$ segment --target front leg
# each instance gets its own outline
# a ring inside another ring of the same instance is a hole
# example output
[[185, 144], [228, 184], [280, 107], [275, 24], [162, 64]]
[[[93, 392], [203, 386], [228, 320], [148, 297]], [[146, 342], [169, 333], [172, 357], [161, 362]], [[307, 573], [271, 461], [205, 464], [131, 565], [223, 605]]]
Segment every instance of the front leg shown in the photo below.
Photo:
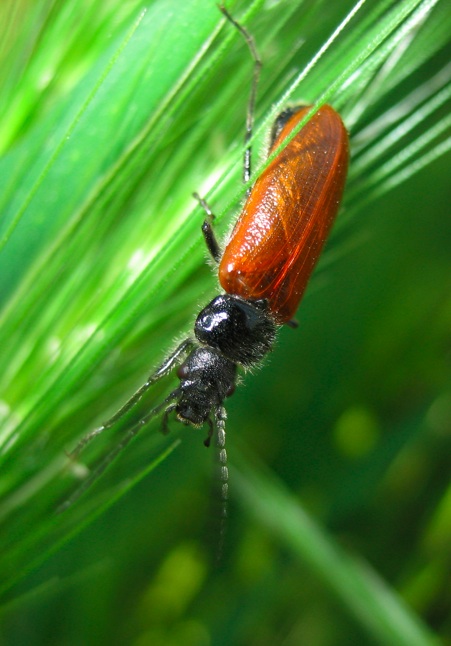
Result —
[[182, 342], [170, 356], [166, 358], [162, 364], [154, 371], [149, 375], [145, 383], [135, 391], [135, 393], [107, 420], [82, 438], [77, 445], [69, 454], [70, 459], [76, 459], [81, 452], [90, 442], [104, 431], [112, 427], [118, 421], [132, 408], [137, 404], [147, 390], [155, 383], [164, 376], [168, 374], [176, 365], [180, 364], [183, 359], [195, 344], [193, 340], [189, 338]]
[[206, 201], [197, 194], [199, 193], [193, 193], [193, 197], [198, 201], [200, 205], [206, 213], [206, 217], [202, 225], [202, 232], [209, 252], [216, 263], [219, 263], [222, 255], [221, 250], [213, 229], [213, 222], [215, 217]]

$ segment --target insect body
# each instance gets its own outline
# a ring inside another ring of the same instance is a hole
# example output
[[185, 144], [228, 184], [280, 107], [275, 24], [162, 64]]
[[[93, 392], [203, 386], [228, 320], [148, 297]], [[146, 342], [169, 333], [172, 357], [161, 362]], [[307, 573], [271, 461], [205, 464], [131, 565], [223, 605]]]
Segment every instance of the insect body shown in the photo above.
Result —
[[[174, 412], [178, 421], [198, 428], [207, 422], [210, 430], [204, 444], [209, 445], [215, 429], [223, 468], [224, 500], [227, 486], [224, 400], [234, 392], [239, 367], [246, 369], [255, 366], [272, 349], [278, 327], [291, 322], [336, 215], [344, 187], [348, 162], [348, 136], [340, 117], [329, 105], [320, 108], [259, 177], [249, 193], [241, 214], [222, 255], [212, 227], [213, 214], [204, 200], [195, 195], [206, 212], [202, 229], [208, 249], [219, 266], [219, 279], [224, 292], [212, 300], [197, 316], [194, 327], [194, 336], [185, 340], [109, 420], [83, 438], [71, 455], [75, 457], [87, 443], [117, 421], [140, 400], [146, 390], [176, 367], [180, 383], [165, 400], [131, 428], [89, 480], [95, 479], [107, 465], [153, 416], [163, 413], [163, 430], [167, 430], [169, 415]], [[284, 111], [277, 119], [272, 132], [270, 152], [277, 149], [311, 108], [303, 107]], [[248, 144], [252, 127], [253, 107], [260, 63], [252, 37], [221, 7], [226, 16], [244, 36], [254, 59], [255, 67], [246, 128], [246, 140]], [[250, 146], [245, 153], [244, 179], [250, 178]], [[62, 507], [67, 508], [73, 501], [73, 497]]]
[[[174, 408], [181, 422], [197, 425], [208, 420], [212, 411], [216, 417], [222, 407], [223, 399], [233, 392], [238, 364], [247, 369], [259, 362], [272, 348], [278, 326], [292, 319], [335, 217], [344, 187], [348, 162], [348, 137], [340, 117], [330, 106], [324, 106], [291, 141], [259, 178], [252, 189], [219, 263], [219, 280], [226, 293], [215, 298], [198, 315], [194, 329], [196, 340], [200, 345], [179, 369], [181, 398]], [[274, 128], [272, 149], [276, 149], [310, 109], [305, 107], [297, 110], [289, 110], [280, 115]]]
[[[219, 278], [225, 293], [214, 298], [198, 315], [194, 327], [194, 338], [188, 338], [177, 348], [113, 417], [83, 438], [72, 454], [76, 456], [84, 446], [103, 431], [110, 427], [137, 403], [147, 389], [176, 366], [180, 384], [163, 402], [146, 416], [130, 433], [130, 438], [152, 417], [163, 411], [163, 429], [167, 430], [168, 417], [173, 411], [182, 423], [198, 427], [208, 422], [210, 431], [204, 444], [209, 445], [215, 426], [223, 437], [226, 413], [222, 402], [234, 392], [239, 367], [252, 368], [272, 349], [278, 327], [290, 321], [295, 312], [335, 217], [344, 187], [348, 161], [348, 137], [340, 117], [330, 106], [323, 106], [280, 153], [258, 179], [251, 191], [222, 256], [211, 226], [212, 214], [204, 200], [198, 198], [208, 214], [202, 227], [208, 248], [219, 264]], [[286, 111], [279, 116], [273, 130], [272, 151], [277, 147], [310, 109], [305, 107]]]

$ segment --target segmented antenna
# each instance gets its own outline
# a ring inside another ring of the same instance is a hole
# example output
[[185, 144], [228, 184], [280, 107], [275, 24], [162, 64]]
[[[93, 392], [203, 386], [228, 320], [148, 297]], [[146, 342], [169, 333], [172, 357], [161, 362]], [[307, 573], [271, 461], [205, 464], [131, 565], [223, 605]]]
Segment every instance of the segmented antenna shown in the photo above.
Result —
[[217, 562], [221, 562], [222, 558], [225, 540], [228, 512], [228, 502], [229, 498], [228, 483], [229, 479], [228, 462], [226, 447], [226, 439], [225, 424], [227, 416], [224, 406], [218, 406], [215, 412], [216, 434], [216, 441], [219, 476], [220, 488], [220, 514], [219, 541], [217, 553]]

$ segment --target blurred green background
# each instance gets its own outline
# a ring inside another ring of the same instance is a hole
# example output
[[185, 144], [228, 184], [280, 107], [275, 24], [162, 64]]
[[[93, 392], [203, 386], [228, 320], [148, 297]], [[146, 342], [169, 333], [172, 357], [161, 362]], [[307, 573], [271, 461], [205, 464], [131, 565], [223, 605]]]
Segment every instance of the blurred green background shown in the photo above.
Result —
[[259, 372], [247, 376], [227, 404], [230, 502], [223, 557], [215, 563], [219, 534], [214, 452], [203, 447], [204, 432], [173, 425], [169, 437], [160, 437], [157, 420], [134, 441], [101, 479], [63, 515], [55, 516], [56, 506], [77, 490], [85, 465], [97, 465], [131, 423], [170, 390], [171, 378], [157, 387], [122, 424], [89, 447], [79, 465], [69, 465], [63, 452], [120, 406], [178, 339], [189, 332], [196, 312], [218, 288], [207, 266], [199, 230], [202, 214], [190, 196], [193, 189], [207, 195], [219, 216], [219, 232], [227, 231], [244, 193], [240, 184], [243, 126], [252, 65], [244, 43], [209, 0], [149, 2], [144, 16], [140, 2], [22, 2], [2, 5], [1, 99], [5, 108], [1, 137], [0, 173], [6, 185], [1, 204], [2, 375], [1, 414], [1, 644], [267, 645], [437, 644], [451, 641], [451, 488], [451, 361], [450, 68], [451, 11], [445, 2], [377, 2], [361, 8], [298, 88], [293, 82], [354, 5], [349, 2], [238, 2], [229, 7], [253, 32], [264, 62], [258, 100], [254, 170], [262, 165], [266, 129], [289, 87], [291, 102], [314, 101], [323, 95], [340, 110], [350, 131], [353, 157], [344, 205], [328, 247], [298, 313], [299, 329], [282, 329], [274, 352]]

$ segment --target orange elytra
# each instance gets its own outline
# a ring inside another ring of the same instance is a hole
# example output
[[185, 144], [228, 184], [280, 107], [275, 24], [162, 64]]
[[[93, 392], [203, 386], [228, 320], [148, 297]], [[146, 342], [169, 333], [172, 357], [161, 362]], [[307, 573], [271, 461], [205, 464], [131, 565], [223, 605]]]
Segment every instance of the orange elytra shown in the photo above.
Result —
[[[292, 319], [335, 219], [345, 184], [349, 157], [347, 132], [339, 115], [332, 107], [324, 105], [305, 125], [259, 177], [253, 187], [222, 256], [219, 268], [219, 281], [226, 292], [247, 299], [265, 299], [277, 322], [284, 323]], [[277, 120], [270, 152], [278, 147], [310, 109], [310, 106], [282, 113]]]

